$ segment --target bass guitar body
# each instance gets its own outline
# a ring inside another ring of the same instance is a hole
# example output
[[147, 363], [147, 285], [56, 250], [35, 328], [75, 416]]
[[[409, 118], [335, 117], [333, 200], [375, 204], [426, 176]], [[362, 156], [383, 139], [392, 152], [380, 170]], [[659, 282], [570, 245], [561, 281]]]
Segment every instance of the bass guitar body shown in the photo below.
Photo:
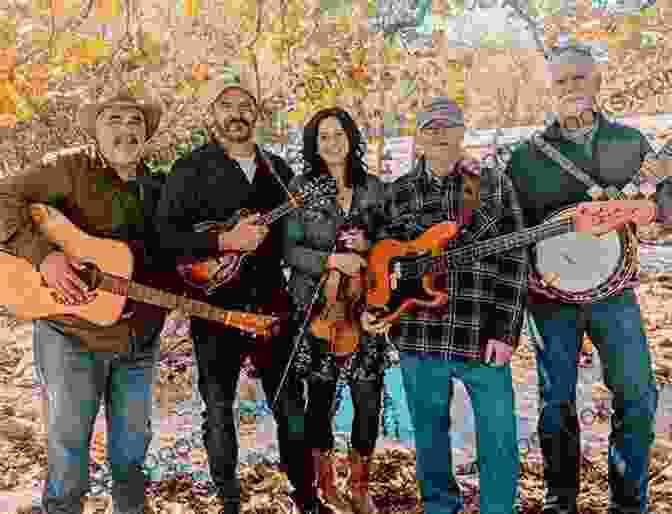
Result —
[[458, 224], [450, 222], [446, 222], [434, 226], [423, 233], [419, 238], [406, 242], [390, 239], [381, 241], [375, 244], [369, 253], [368, 260], [369, 287], [367, 293], [367, 303], [369, 311], [379, 319], [389, 321], [388, 314], [409, 311], [418, 306], [435, 307], [447, 304], [448, 297], [446, 293], [433, 288], [433, 277], [429, 273], [423, 276], [421, 280], [399, 280], [395, 271], [395, 263], [407, 258], [439, 252], [447, 247], [449, 242], [458, 237]]

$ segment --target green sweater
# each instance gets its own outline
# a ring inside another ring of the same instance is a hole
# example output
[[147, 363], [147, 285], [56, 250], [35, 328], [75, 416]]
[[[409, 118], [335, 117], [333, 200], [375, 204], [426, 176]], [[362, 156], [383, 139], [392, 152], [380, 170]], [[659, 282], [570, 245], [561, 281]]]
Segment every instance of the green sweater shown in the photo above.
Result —
[[[597, 184], [605, 188], [613, 185], [620, 190], [630, 181], [638, 170], [647, 153], [652, 150], [649, 143], [639, 130], [609, 121], [598, 113], [597, 118], [598, 126], [592, 142], [592, 158], [584, 146], [568, 141], [562, 137], [557, 123], [546, 129], [543, 134], [543, 138], [594, 179]], [[538, 225], [553, 212], [575, 203], [592, 200], [587, 192], [588, 187], [563, 169], [529, 141], [514, 150], [507, 172], [517, 192], [527, 226]], [[669, 187], [665, 187], [665, 195], [662, 190], [663, 184], [658, 187], [657, 202], [659, 210], [665, 206], [669, 208], [672, 203]], [[634, 297], [631, 289], [626, 289], [624, 295], [616, 295], [609, 298], [609, 303], [631, 302]], [[529, 303], [550, 303], [546, 299], [530, 290]]]
[[[584, 146], [565, 140], [561, 135], [557, 124], [551, 126], [543, 134], [544, 139], [590, 176], [601, 186], [605, 188], [612, 185], [620, 189], [628, 183], [639, 169], [646, 154], [652, 150], [648, 142], [639, 130], [611, 122], [598, 113], [598, 127], [592, 142], [592, 159]], [[537, 225], [554, 211], [574, 203], [592, 200], [587, 193], [587, 186], [562, 169], [560, 165], [546, 156], [529, 141], [514, 150], [507, 172], [516, 188], [521, 206], [528, 226]]]

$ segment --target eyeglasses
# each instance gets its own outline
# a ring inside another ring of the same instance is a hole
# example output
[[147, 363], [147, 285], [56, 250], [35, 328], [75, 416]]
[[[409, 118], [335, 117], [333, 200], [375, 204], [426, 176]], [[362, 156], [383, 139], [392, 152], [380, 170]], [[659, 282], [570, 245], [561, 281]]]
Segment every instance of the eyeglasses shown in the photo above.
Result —
[[545, 57], [547, 61], [552, 56], [557, 57], [569, 51], [574, 51], [580, 54], [588, 56], [592, 56], [593, 52], [591, 47], [580, 42], [576, 42], [571, 44], [558, 46], [554, 46], [549, 48], [545, 51]]
[[455, 129], [465, 129], [461, 126], [455, 126], [451, 127], [434, 127], [420, 128], [420, 134], [432, 137], [436, 137], [440, 135], [450, 135], [454, 133]]

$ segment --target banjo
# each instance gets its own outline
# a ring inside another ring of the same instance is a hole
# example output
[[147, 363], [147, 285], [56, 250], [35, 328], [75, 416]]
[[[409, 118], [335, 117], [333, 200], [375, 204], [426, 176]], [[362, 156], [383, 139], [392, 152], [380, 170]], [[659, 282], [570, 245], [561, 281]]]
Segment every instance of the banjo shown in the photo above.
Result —
[[[614, 294], [617, 290], [637, 276], [639, 269], [639, 247], [635, 231], [629, 223], [621, 229], [612, 231], [600, 238], [586, 237], [579, 233], [573, 232], [555, 236], [536, 243], [531, 250], [532, 256], [530, 282], [537, 286], [537, 292], [565, 303], [594, 303]], [[574, 211], [576, 207], [568, 207], [555, 212], [546, 218], [543, 223], [552, 223], [562, 219]], [[557, 277], [551, 284], [546, 282], [543, 278], [547, 273]]]
[[[619, 230], [613, 231], [600, 238], [587, 238], [576, 232], [563, 234], [537, 242], [531, 251], [532, 256], [530, 281], [537, 293], [565, 303], [585, 304], [600, 301], [612, 295], [637, 278], [639, 270], [639, 243], [634, 226], [630, 222]], [[614, 186], [603, 189], [589, 176], [536, 133], [531, 137], [537, 147], [569, 173], [589, 187], [587, 193], [595, 200], [602, 200], [627, 198], [633, 199], [641, 193], [647, 200], [655, 193], [657, 184], [665, 180], [667, 176], [660, 176], [651, 170], [657, 160], [656, 155], [651, 154], [646, 156], [640, 167], [650, 175], [644, 187], [629, 183], [620, 193]], [[542, 223], [552, 223], [572, 215], [576, 208], [571, 206], [557, 210], [545, 218]], [[555, 277], [552, 283], [547, 283], [543, 277], [550, 275]]]

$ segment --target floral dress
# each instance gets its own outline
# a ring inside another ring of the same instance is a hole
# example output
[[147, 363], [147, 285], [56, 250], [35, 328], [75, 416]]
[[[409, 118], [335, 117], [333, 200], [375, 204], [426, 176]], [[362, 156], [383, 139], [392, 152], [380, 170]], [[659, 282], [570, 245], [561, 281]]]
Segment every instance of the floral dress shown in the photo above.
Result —
[[[320, 278], [326, 269], [327, 259], [333, 250], [339, 230], [346, 225], [357, 225], [364, 228], [369, 242], [381, 220], [384, 189], [383, 182], [369, 174], [364, 186], [354, 186], [352, 202], [349, 211], [345, 212], [334, 197], [326, 196], [288, 215], [285, 221], [285, 247], [284, 256], [293, 271], [289, 283], [289, 291], [295, 301], [298, 326], [303, 327], [307, 310], [320, 283]], [[378, 379], [392, 363], [394, 351], [384, 336], [364, 334], [361, 338], [359, 348], [344, 365], [339, 366], [336, 355], [325, 351], [326, 347], [325, 341], [312, 335], [308, 321], [303, 332], [300, 330], [294, 342], [299, 344], [294, 360], [294, 369], [299, 377], [311, 380], [332, 381], [338, 380], [353, 381]], [[296, 176], [290, 185], [290, 191], [299, 191], [309, 180], [303, 176]]]

